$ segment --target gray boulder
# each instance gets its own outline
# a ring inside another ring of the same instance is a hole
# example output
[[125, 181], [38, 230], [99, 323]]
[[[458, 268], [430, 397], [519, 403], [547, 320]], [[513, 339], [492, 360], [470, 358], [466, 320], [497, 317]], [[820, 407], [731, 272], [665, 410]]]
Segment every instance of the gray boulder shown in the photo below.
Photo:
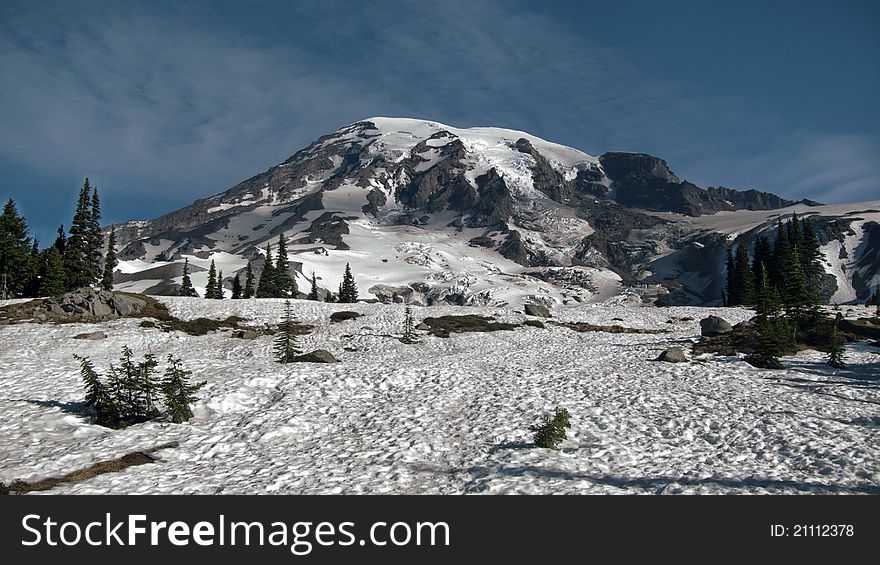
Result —
[[335, 363], [339, 361], [328, 351], [319, 349], [302, 355], [296, 356], [294, 359], [295, 362], [330, 363]]
[[671, 362], [675, 363], [680, 362], [686, 362], [687, 358], [683, 351], [680, 347], [670, 347], [662, 352], [656, 360], [659, 361]]
[[72, 339], [95, 340], [99, 340], [104, 339], [108, 336], [102, 331], [95, 331], [76, 335]]
[[250, 329], [237, 329], [232, 332], [232, 337], [240, 339], [252, 340], [257, 338], [259, 334], [255, 331]]
[[733, 331], [731, 324], [722, 318], [713, 315], [703, 319], [700, 321], [701, 333], [703, 336], [710, 337], [729, 333]]
[[548, 318], [551, 317], [549, 310], [546, 306], [535, 304], [525, 304], [524, 309], [526, 314], [532, 316]]

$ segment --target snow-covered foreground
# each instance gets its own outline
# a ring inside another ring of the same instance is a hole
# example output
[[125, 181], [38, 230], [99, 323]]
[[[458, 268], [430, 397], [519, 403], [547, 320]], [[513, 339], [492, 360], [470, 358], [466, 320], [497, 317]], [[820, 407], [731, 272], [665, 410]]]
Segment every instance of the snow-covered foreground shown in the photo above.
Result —
[[[709, 356], [689, 363], [673, 364], [652, 361], [665, 346], [687, 344], [699, 335], [698, 319], [713, 312], [735, 323], [751, 315], [740, 309], [636, 308], [597, 305], [554, 310], [555, 319], [671, 330], [665, 334], [578, 333], [552, 324], [491, 333], [454, 334], [448, 339], [424, 336], [418, 345], [404, 345], [392, 336], [402, 329], [403, 307], [388, 305], [337, 305], [294, 301], [299, 320], [319, 326], [301, 341], [303, 349], [328, 348], [341, 363], [276, 365], [271, 358], [271, 337], [240, 341], [223, 332], [200, 337], [142, 328], [132, 319], [94, 325], [19, 324], [0, 328], [0, 482], [59, 476], [92, 463], [176, 441], [180, 447], [159, 450], [160, 461], [53, 488], [49, 493], [558, 493], [880, 492], [880, 358], [868, 344], [848, 347], [849, 370], [834, 371], [823, 365], [824, 355], [808, 351], [786, 360], [786, 370], [762, 372], [735, 358]], [[126, 343], [139, 353], [180, 356], [196, 380], [207, 380], [194, 419], [185, 424], [151, 422], [116, 431], [92, 425], [79, 412], [83, 396], [74, 352], [87, 355], [103, 370]], [[162, 298], [180, 318], [244, 316], [257, 326], [280, 320], [282, 300], [216, 301]], [[559, 451], [533, 448], [527, 427], [558, 404], [572, 414], [572, 427]], [[472, 313], [493, 314], [501, 321], [521, 321], [525, 316], [511, 309], [415, 308], [416, 324], [425, 316]], [[358, 310], [365, 317], [332, 325], [327, 317], [337, 310]], [[102, 341], [72, 340], [73, 335], [99, 328], [110, 336]]]

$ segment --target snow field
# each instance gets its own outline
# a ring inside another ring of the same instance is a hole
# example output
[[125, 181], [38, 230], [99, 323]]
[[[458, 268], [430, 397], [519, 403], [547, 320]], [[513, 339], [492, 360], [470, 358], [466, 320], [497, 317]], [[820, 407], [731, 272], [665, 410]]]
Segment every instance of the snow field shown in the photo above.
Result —
[[[878, 492], [880, 485], [876, 348], [859, 344], [848, 347], [849, 370], [835, 371], [823, 365], [824, 355], [809, 351], [785, 360], [786, 370], [762, 372], [735, 358], [707, 356], [682, 365], [652, 361], [668, 345], [686, 345], [699, 336], [698, 320], [711, 312], [736, 323], [752, 315], [741, 309], [647, 308], [601, 305], [554, 309], [555, 320], [671, 330], [663, 334], [580, 333], [548, 323], [546, 329], [523, 327], [509, 332], [455, 334], [449, 339], [423, 336], [420, 344], [407, 346], [394, 338], [402, 330], [403, 306], [375, 304], [327, 304], [293, 300], [297, 319], [318, 327], [299, 341], [303, 349], [327, 348], [341, 363], [276, 365], [271, 358], [271, 337], [240, 341], [223, 332], [198, 337], [138, 327], [139, 319], [121, 320], [98, 325], [110, 337], [101, 341], [71, 340], [73, 335], [98, 328], [88, 324], [53, 325], [25, 324], [0, 327], [4, 347], [0, 353], [0, 482], [60, 475], [95, 462], [174, 441], [181, 446], [159, 451], [159, 462], [56, 487], [49, 493], [605, 493]], [[83, 397], [74, 352], [90, 356], [102, 373], [126, 343], [138, 353], [180, 356], [196, 381], [207, 380], [189, 424], [151, 422], [116, 431], [93, 426], [76, 411]], [[283, 300], [211, 301], [182, 298], [161, 298], [178, 318], [244, 316], [256, 327], [281, 320]], [[559, 451], [532, 448], [528, 426], [559, 404], [572, 413], [572, 426]], [[525, 317], [512, 309], [435, 307], [413, 309], [416, 323], [426, 316], [478, 313], [520, 323]], [[329, 324], [330, 313], [353, 309], [365, 315], [353, 321]]]

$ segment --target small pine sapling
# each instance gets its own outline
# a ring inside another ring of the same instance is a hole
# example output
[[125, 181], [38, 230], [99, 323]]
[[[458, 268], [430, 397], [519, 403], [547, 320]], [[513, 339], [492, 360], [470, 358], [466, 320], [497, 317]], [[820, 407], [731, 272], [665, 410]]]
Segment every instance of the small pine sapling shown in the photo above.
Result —
[[571, 427], [570, 420], [570, 415], [566, 408], [557, 407], [552, 415], [548, 414], [543, 415], [540, 424], [530, 426], [529, 430], [534, 433], [533, 439], [534, 443], [537, 447], [552, 449], [556, 449], [561, 442], [566, 439], [565, 429]]
[[408, 303], [405, 308], [405, 314], [403, 335], [400, 339], [401, 342], [405, 344], [413, 344], [418, 342], [415, 331], [414, 326], [411, 307]]
[[278, 329], [273, 346], [274, 357], [276, 362], [281, 363], [289, 363], [294, 361], [297, 356], [301, 353], [297, 347], [297, 338], [295, 328], [295, 322], [293, 318], [290, 301], [286, 299], [284, 317]]
[[188, 421], [193, 415], [190, 405], [196, 401], [195, 393], [205, 385], [206, 381], [195, 384], [190, 384], [187, 377], [193, 372], [183, 369], [181, 361], [169, 354], [167, 367], [161, 385], [168, 417], [175, 423], [182, 423]]
[[841, 314], [839, 312], [835, 318], [830, 337], [830, 350], [827, 364], [832, 367], [837, 368], [842, 368], [845, 366], [844, 359], [844, 340], [839, 331], [839, 323], [842, 318]]

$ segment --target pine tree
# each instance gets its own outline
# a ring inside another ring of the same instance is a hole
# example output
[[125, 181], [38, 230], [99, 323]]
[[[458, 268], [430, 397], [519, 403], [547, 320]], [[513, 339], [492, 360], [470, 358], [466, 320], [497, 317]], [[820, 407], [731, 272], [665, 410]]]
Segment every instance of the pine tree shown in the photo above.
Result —
[[164, 397], [167, 414], [174, 423], [182, 423], [190, 419], [193, 415], [190, 405], [197, 400], [195, 393], [205, 385], [207, 381], [190, 385], [188, 377], [192, 372], [183, 369], [181, 360], [169, 355], [168, 360], [169, 365], [166, 370], [161, 385], [162, 393]]
[[311, 286], [310, 291], [307, 297], [307, 300], [320, 301], [320, 296], [317, 285], [316, 280], [316, 276], [313, 270], [311, 281]]
[[100, 208], [100, 201], [98, 196], [97, 189], [93, 187], [92, 190], [88, 228], [88, 237], [89, 255], [91, 262], [91, 269], [96, 278], [102, 273], [101, 266], [102, 257], [103, 237], [100, 224], [101, 215]]
[[557, 407], [552, 415], [546, 414], [543, 416], [540, 424], [531, 426], [529, 429], [534, 433], [534, 444], [538, 447], [542, 448], [555, 449], [566, 437], [565, 429], [571, 427], [569, 412], [564, 408]]
[[232, 294], [231, 299], [242, 299], [242, 288], [240, 278], [240, 273], [237, 272], [232, 284]]
[[48, 297], [56, 296], [64, 293], [66, 289], [65, 278], [66, 274], [64, 269], [63, 258], [57, 247], [53, 246], [42, 252], [42, 261], [40, 273], [40, 281], [38, 295]]
[[179, 293], [180, 296], [189, 297], [196, 297], [197, 295], [192, 283], [191, 279], [189, 275], [188, 258], [185, 258], [185, 262], [183, 268], [181, 287]]
[[251, 264], [249, 261], [246, 267], [245, 278], [245, 285], [243, 291], [243, 298], [248, 299], [253, 298], [255, 294], [254, 281], [254, 276]]
[[404, 327], [403, 334], [400, 340], [402, 343], [409, 344], [413, 344], [418, 342], [415, 332], [411, 307], [407, 302], [404, 313], [405, 314], [404, 321]]
[[111, 225], [111, 230], [108, 239], [107, 251], [105, 255], [102, 280], [101, 285], [104, 290], [112, 291], [113, 287], [113, 272], [118, 263], [116, 256], [115, 249], [116, 242], [115, 231]]
[[[759, 289], [761, 282], [766, 271], [766, 266], [772, 259], [772, 249], [769, 240], [766, 236], [759, 235], [756, 239], [752, 265], [753, 278], [755, 290]], [[756, 295], [756, 300], [759, 298]]]
[[92, 259], [93, 255], [90, 232], [91, 228], [90, 187], [88, 178], [86, 178], [81, 190], [65, 246], [64, 259], [67, 285], [69, 290], [91, 285], [95, 282], [96, 274], [93, 268]]
[[802, 240], [799, 248], [801, 260], [802, 268], [811, 286], [818, 286], [820, 277], [825, 272], [822, 263], [822, 254], [820, 248], [820, 244], [813, 228], [812, 222], [805, 218], [802, 221]]
[[285, 300], [285, 310], [283, 319], [278, 328], [278, 332], [275, 337], [273, 347], [275, 361], [279, 363], [289, 363], [294, 361], [297, 356], [301, 353], [297, 347], [297, 341], [295, 321], [292, 314], [291, 304], [289, 300]]
[[267, 245], [266, 257], [256, 290], [256, 297], [261, 298], [274, 298], [278, 295], [276, 284], [275, 269], [271, 252], [271, 245]]
[[208, 277], [207, 283], [205, 291], [205, 299], [216, 299], [216, 270], [214, 260], [212, 260], [209, 268]]
[[781, 368], [779, 357], [783, 355], [791, 342], [791, 330], [788, 322], [781, 312], [781, 303], [778, 292], [770, 283], [767, 269], [762, 269], [763, 275], [758, 288], [756, 310], [755, 325], [757, 340], [757, 345], [754, 352], [746, 358], [746, 361], [755, 366], [765, 368]]
[[86, 357], [74, 355], [74, 358], [80, 362], [80, 369], [81, 376], [86, 392], [85, 400], [86, 406], [93, 410], [95, 417], [95, 422], [99, 425], [113, 427], [119, 418], [118, 411], [113, 403], [107, 388], [101, 381], [91, 361]]
[[355, 303], [358, 299], [358, 290], [350, 268], [350, 264], [348, 262], [347, 264], [339, 290], [339, 302], [348, 303]]
[[18, 213], [14, 201], [10, 198], [6, 203], [0, 216], [0, 294], [5, 280], [6, 296], [10, 298], [23, 296], [32, 281], [34, 264], [31, 259], [32, 249], [31, 241], [27, 233], [28, 228], [25, 219]]
[[735, 299], [731, 301], [731, 305], [753, 305], [755, 302], [755, 289], [752, 269], [749, 260], [748, 247], [744, 239], [740, 239], [737, 248], [734, 260], [734, 278], [735, 288], [738, 294]]
[[59, 252], [62, 256], [64, 254], [65, 250], [66, 241], [67, 237], [64, 231], [63, 225], [60, 225], [57, 231], [57, 236], [55, 241], [54, 241], [53, 245]]
[[222, 270], [220, 270], [215, 283], [214, 294], [214, 299], [224, 299], [225, 297], [224, 295], [225, 293], [223, 285], [223, 275]]
[[287, 253], [287, 243], [283, 233], [279, 235], [277, 255], [274, 271], [275, 281], [274, 281], [276, 292], [275, 297], [283, 297], [287, 295], [288, 291], [291, 287], [291, 277], [289, 271], [289, 265]]
[[736, 268], [732, 246], [728, 244], [726, 251], [726, 274], [727, 282], [726, 286], [727, 290], [725, 304], [727, 306], [738, 305], [739, 291], [737, 287], [736, 272]]
[[830, 340], [830, 350], [828, 362], [828, 365], [835, 368], [842, 368], [845, 366], [844, 361], [844, 355], [845, 351], [844, 346], [844, 341], [839, 331], [839, 324], [842, 317], [841, 313], [837, 313], [833, 325]]
[[784, 265], [790, 260], [791, 248], [788, 231], [780, 219], [777, 222], [777, 235], [773, 249], [772, 260], [765, 265], [768, 270], [769, 278], [771, 284], [778, 289], [783, 289], [785, 285]]

